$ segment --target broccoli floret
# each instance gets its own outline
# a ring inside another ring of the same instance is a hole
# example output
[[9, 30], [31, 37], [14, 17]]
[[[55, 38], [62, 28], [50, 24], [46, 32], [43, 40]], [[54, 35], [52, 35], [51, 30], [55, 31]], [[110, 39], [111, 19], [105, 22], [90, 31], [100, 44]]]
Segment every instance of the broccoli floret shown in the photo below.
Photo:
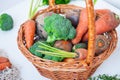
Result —
[[44, 27], [44, 28], [48, 35], [47, 42], [52, 42], [58, 40], [64, 40], [73, 39], [75, 37], [76, 31], [74, 27], [72, 25], [70, 21], [62, 16], [61, 16], [58, 14], [54, 14], [51, 16], [49, 16], [44, 19], [44, 24], [45, 22]]
[[1, 30], [5, 31], [10, 30], [13, 28], [13, 20], [11, 16], [5, 13], [1, 15], [0, 18], [0, 26]]

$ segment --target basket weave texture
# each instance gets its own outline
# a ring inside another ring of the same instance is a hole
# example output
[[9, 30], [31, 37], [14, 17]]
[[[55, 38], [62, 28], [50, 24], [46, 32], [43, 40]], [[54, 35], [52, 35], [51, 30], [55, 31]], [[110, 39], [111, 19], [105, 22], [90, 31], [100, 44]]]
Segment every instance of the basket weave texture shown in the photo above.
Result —
[[[90, 65], [87, 65], [87, 63], [79, 61], [76, 61], [72, 63], [62, 62], [55, 62], [50, 60], [46, 60], [36, 56], [30, 53], [28, 49], [26, 48], [25, 43], [24, 35], [24, 31], [23, 27], [24, 29], [23, 23], [20, 27], [18, 34], [17, 43], [18, 41], [18, 46], [21, 51], [26, 58], [35, 65], [35, 66], [41, 74], [42, 75], [53, 80], [87, 80], [88, 77], [93, 74], [102, 62], [110, 56], [116, 47], [117, 41], [117, 35], [116, 30], [113, 30], [104, 34], [105, 36], [111, 38], [110, 43], [110, 44], [107, 50], [106, 50], [98, 56], [94, 56], [92, 63], [94, 64]], [[35, 15], [33, 19], [35, 19], [37, 16], [42, 14], [45, 13], [52, 11], [53, 11], [59, 14], [60, 13], [61, 13], [66, 9], [72, 10], [70, 9], [77, 10], [81, 10], [82, 8], [77, 6], [71, 5], [54, 5], [54, 7], [49, 7], [46, 9], [41, 10]]]

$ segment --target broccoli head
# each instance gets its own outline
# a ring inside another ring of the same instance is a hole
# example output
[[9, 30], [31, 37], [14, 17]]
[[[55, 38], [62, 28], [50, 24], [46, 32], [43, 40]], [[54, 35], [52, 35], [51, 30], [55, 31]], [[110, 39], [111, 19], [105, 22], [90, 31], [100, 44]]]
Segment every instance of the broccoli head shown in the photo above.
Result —
[[54, 14], [51, 16], [49, 16], [44, 19], [44, 28], [48, 35], [47, 42], [53, 42], [57, 40], [64, 40], [73, 39], [74, 38], [76, 34], [76, 30], [75, 29], [72, 25], [70, 21], [62, 16], [61, 16], [58, 14]]
[[6, 31], [11, 30], [13, 27], [13, 20], [11, 16], [5, 13], [3, 13], [0, 17], [0, 26], [1, 30]]

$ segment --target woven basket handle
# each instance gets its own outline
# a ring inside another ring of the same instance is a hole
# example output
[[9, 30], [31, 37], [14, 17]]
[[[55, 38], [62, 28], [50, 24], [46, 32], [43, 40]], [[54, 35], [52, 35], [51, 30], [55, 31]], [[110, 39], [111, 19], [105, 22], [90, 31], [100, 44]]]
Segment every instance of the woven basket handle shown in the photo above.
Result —
[[95, 33], [96, 35], [95, 26], [95, 19], [94, 12], [94, 8], [92, 0], [86, 0], [86, 6], [88, 18], [88, 37], [89, 35], [88, 44], [88, 51], [87, 60], [86, 60], [88, 64], [92, 65], [93, 60], [95, 53]]
[[55, 0], [49, 0], [49, 5], [50, 7], [54, 7], [55, 3]]
[[[95, 53], [95, 32], [96, 34], [95, 29], [95, 23], [93, 22], [95, 22], [94, 18], [95, 20], [94, 15], [94, 8], [92, 0], [86, 0], [86, 6], [88, 18], [88, 30], [89, 28], [88, 33], [89, 37], [88, 42], [88, 54], [86, 60], [86, 61], [90, 66], [92, 64]], [[54, 7], [55, 5], [55, 0], [49, 0], [49, 5], [50, 7]]]

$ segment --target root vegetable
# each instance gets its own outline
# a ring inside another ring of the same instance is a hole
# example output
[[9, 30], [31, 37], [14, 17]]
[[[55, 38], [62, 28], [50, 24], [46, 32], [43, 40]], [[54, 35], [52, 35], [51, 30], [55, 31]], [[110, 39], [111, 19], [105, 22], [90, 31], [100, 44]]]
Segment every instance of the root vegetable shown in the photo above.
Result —
[[0, 58], [0, 70], [2, 70], [6, 68], [7, 67], [11, 67], [11, 64], [9, 60], [7, 59], [9, 58], [1, 57]]
[[87, 49], [79, 48], [81, 49], [76, 49], [75, 52], [79, 55], [77, 59], [83, 60], [86, 59], [87, 55], [87, 51], [88, 53]]
[[79, 43], [83, 35], [87, 32], [88, 28], [87, 29], [88, 23], [87, 15], [87, 11], [88, 10], [85, 9], [81, 10], [81, 11], [79, 19], [79, 23], [76, 29], [76, 35], [74, 39], [72, 41], [73, 44], [75, 44]]
[[[116, 18], [114, 13], [109, 10], [97, 10], [96, 13], [101, 16], [99, 17], [101, 18], [97, 19], [96, 23], [95, 21], [96, 30], [96, 34], [99, 35], [97, 34], [102, 34], [102, 33], [110, 31], [115, 28], [119, 25], [119, 20], [117, 19]], [[87, 41], [88, 39], [88, 31], [84, 36], [82, 41]]]
[[1, 63], [0, 64], [0, 70], [2, 70], [6, 68], [7, 67], [11, 67], [11, 64], [8, 60], [7, 62]]
[[103, 35], [97, 35], [96, 38], [96, 42], [95, 55], [99, 55], [100, 54], [104, 51], [109, 47], [109, 42], [110, 42], [108, 38], [107, 38]]
[[33, 45], [34, 41], [35, 29], [35, 21], [33, 20], [29, 20], [27, 21], [23, 24], [24, 28], [24, 32], [26, 44], [26, 47], [29, 48]]
[[9, 61], [8, 59], [4, 57], [0, 57], [0, 63], [3, 63]]
[[55, 42], [54, 47], [67, 51], [69, 51], [69, 53], [72, 49], [72, 45], [70, 41], [60, 40]]

